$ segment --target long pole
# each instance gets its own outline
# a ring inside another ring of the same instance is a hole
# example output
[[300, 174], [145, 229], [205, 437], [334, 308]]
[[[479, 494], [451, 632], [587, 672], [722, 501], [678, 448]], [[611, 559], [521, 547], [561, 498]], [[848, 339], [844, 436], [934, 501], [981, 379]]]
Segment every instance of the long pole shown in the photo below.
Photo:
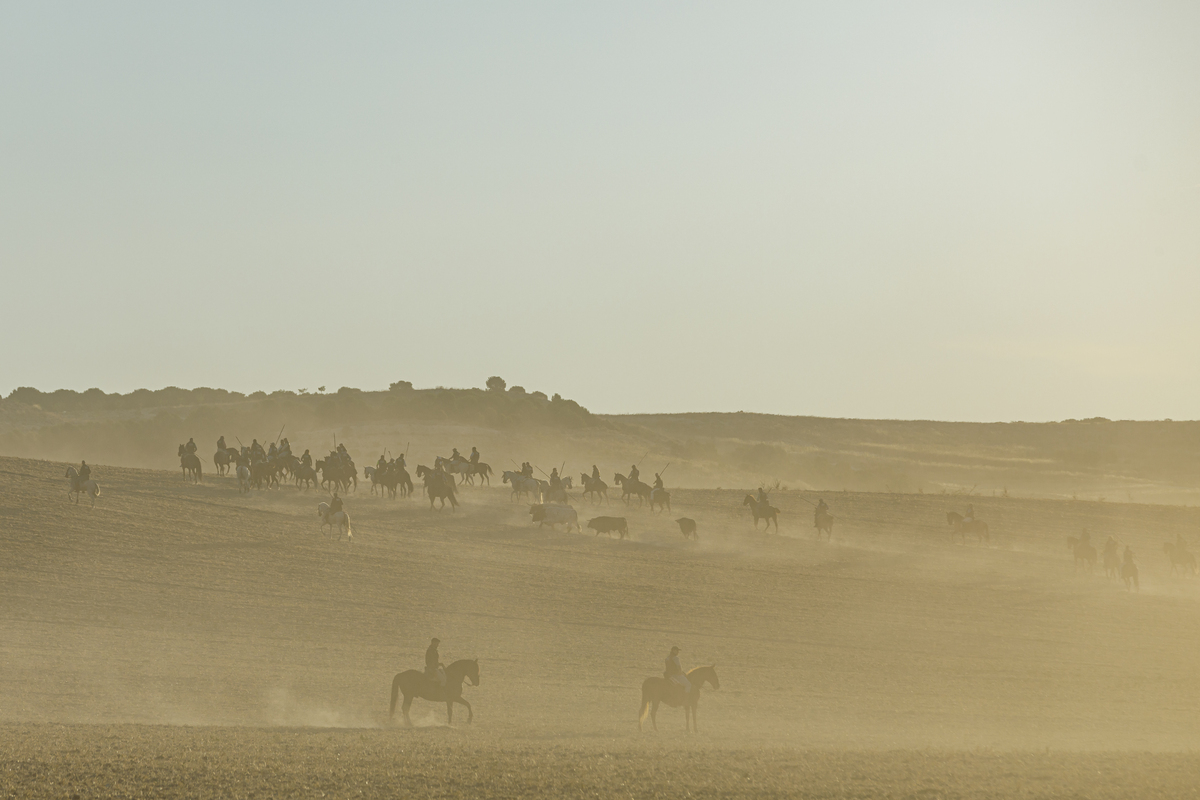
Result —
[[643, 456], [635, 465], [636, 466], [640, 467], [640, 465], [648, 455], [650, 451], [647, 451]]

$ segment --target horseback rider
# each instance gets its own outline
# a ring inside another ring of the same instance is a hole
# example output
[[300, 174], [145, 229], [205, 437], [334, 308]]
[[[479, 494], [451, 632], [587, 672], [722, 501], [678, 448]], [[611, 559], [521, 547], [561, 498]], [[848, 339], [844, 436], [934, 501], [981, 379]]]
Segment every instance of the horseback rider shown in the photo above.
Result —
[[330, 515], [343, 511], [343, 502], [336, 491], [335, 491], [332, 499], [330, 503]]
[[473, 446], [469, 459], [469, 463], [473, 466], [477, 465], [479, 462], [480, 456], [479, 452], [475, 446]]
[[86, 463], [86, 461], [82, 461], [78, 476], [79, 483], [82, 484], [90, 479], [91, 469]]
[[306, 449], [300, 460], [302, 465], [306, 467], [312, 467], [312, 457], [309, 450]]
[[1129, 546], [1126, 545], [1123, 556], [1123, 564], [1128, 566], [1133, 564], [1133, 553]]
[[969, 504], [966, 512], [964, 516], [964, 521], [974, 521], [974, 513], [973, 504]]
[[218, 451], [223, 451], [227, 450], [224, 436], [223, 435], [219, 437], [217, 443], [217, 447]]
[[1115, 538], [1110, 535], [1105, 544], [1104, 552], [1106, 558], [1110, 556], [1116, 557], [1119, 544]]
[[594, 464], [591, 477], [594, 482], [600, 480], [600, 472], [597, 465]]
[[523, 462], [521, 473], [522, 477], [529, 478], [533, 478], [533, 466], [528, 462]]
[[449, 460], [452, 462], [465, 460], [459, 452], [457, 448], [452, 448], [452, 454]]
[[562, 490], [562, 482], [557, 469], [553, 467], [549, 479], [550, 492], [555, 493]]
[[440, 640], [436, 638], [432, 638], [429, 646], [426, 651], [425, 658], [425, 669], [424, 673], [426, 678], [442, 687], [446, 686], [446, 677], [444, 671], [444, 666], [440, 661], [440, 657], [438, 651]]
[[336, 450], [336, 454], [343, 465], [350, 461], [350, 456], [344, 444], [345, 443], [339, 443]]
[[385, 454], [381, 454], [377, 462], [376, 467], [377, 472], [382, 472], [387, 467], [388, 463]]
[[765, 487], [760, 487], [758, 491], [757, 503], [761, 506], [768, 506], [768, 496]]
[[666, 667], [664, 673], [665, 678], [677, 684], [683, 688], [684, 692], [690, 692], [691, 685], [682, 667], [681, 660], [679, 655], [680, 651], [679, 647], [673, 646], [665, 662]]
[[823, 498], [819, 500], [814, 512], [814, 525], [819, 527], [819, 522], [821, 517], [828, 514], [828, 507]]
[[1177, 539], [1175, 545], [1176, 558], [1178, 559], [1187, 555], [1187, 545], [1186, 541], [1181, 533], [1177, 533]]
[[404, 469], [406, 465], [405, 462], [405, 453], [400, 453], [394, 460], [395, 465], [399, 467], [400, 469]]
[[252, 444], [250, 447], [250, 452], [253, 460], [258, 460], [265, 457], [265, 453], [261, 445], [257, 441], [257, 439], [253, 439]]
[[278, 455], [278, 449], [273, 441], [269, 447], [267, 456], [268, 460], [274, 460]]
[[640, 473], [636, 464], [631, 466], [628, 478], [632, 482], [638, 482], [640, 475]]
[[195, 443], [193, 438], [190, 438], [185, 446], [186, 453], [194, 455], [197, 451], [198, 447]]
[[654, 490], [663, 490], [664, 486], [663, 481], [659, 473], [655, 473], [655, 480], [653, 486]]
[[277, 455], [281, 458], [291, 456], [291, 450], [289, 441], [286, 437], [281, 440]]

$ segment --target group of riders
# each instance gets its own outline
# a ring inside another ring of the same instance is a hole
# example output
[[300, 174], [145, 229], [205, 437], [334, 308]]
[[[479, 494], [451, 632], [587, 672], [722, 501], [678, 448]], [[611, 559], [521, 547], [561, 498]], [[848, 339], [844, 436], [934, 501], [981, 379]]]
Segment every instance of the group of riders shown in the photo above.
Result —
[[[424, 676], [432, 684], [444, 689], [446, 685], [446, 679], [445, 666], [442, 662], [439, 652], [440, 640], [433, 637], [425, 653], [425, 661]], [[663, 677], [679, 686], [684, 693], [690, 693], [692, 686], [683, 668], [680, 655], [681, 651], [678, 646], [673, 646], [665, 660], [665, 666]]]

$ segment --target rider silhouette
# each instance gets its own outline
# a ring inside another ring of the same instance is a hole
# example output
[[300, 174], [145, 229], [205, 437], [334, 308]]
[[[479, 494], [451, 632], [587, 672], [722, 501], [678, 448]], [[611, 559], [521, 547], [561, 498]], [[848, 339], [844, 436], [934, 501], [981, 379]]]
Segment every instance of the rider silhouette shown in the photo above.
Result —
[[768, 505], [768, 496], [766, 492], [764, 487], [760, 487], [758, 491], [758, 496], [757, 501], [759, 505]]
[[672, 681], [682, 687], [685, 692], [690, 691], [691, 685], [682, 667], [681, 660], [679, 655], [680, 651], [679, 647], [673, 646], [668, 657], [665, 659], [665, 666], [664, 677]]
[[634, 482], [639, 481], [640, 473], [636, 464], [632, 465], [628, 476], [630, 481]]
[[79, 471], [79, 482], [82, 483], [90, 479], [91, 469], [86, 463], [86, 461], [82, 461], [80, 470]]
[[480, 456], [479, 452], [475, 446], [473, 446], [469, 461], [473, 466], [479, 463]]
[[557, 468], [553, 468], [549, 478], [549, 485], [552, 492], [560, 490], [562, 487], [562, 483]]
[[343, 510], [343, 502], [342, 500], [335, 491], [330, 504], [330, 514], [334, 514]]
[[600, 472], [597, 465], [594, 464], [592, 472], [592, 480], [600, 480]]
[[653, 488], [656, 490], [660, 490], [664, 489], [663, 481], [659, 473], [656, 473]]
[[189, 438], [188, 442], [185, 446], [186, 453], [193, 454], [197, 452], [198, 448], [195, 443], [193, 438]]
[[440, 640], [433, 637], [425, 655], [425, 675], [427, 679], [444, 687], [446, 680], [438, 651]]
[[311, 467], [312, 463], [312, 458], [309, 450], [306, 449], [300, 460], [303, 465], [307, 467]]
[[217, 444], [217, 449], [221, 451], [227, 450], [224, 436], [223, 435], [218, 438]]

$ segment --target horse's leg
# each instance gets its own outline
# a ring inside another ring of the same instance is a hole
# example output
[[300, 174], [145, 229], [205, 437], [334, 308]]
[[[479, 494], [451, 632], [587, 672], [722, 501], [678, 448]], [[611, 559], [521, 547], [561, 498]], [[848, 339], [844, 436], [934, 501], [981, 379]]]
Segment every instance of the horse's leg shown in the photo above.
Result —
[[446, 702], [447, 710], [448, 724], [452, 724], [453, 704], [453, 700], [449, 700]]
[[454, 701], [462, 704], [467, 707], [469, 716], [468, 719], [468, 723], [471, 723], [473, 720], [473, 710], [470, 704], [463, 698], [461, 696], [454, 698]]
[[656, 716], [660, 700], [656, 698], [652, 703], [651, 710], [651, 716], [654, 729], [657, 733], [658, 730], [656, 720]]
[[402, 706], [402, 710], [405, 722], [408, 727], [412, 727], [412, 722], [409, 713], [413, 698], [406, 694]]

